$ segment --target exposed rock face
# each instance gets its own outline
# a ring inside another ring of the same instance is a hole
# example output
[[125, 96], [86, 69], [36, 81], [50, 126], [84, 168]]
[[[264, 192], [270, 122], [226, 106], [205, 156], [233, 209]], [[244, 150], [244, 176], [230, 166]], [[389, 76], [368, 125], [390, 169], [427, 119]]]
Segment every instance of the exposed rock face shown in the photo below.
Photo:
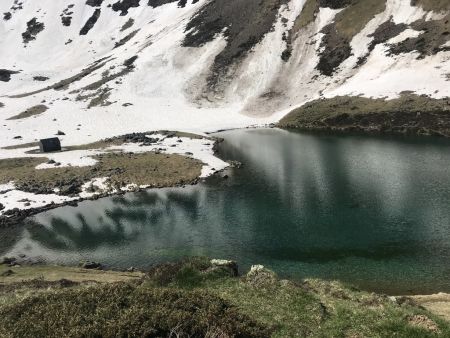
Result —
[[128, 10], [133, 7], [139, 7], [140, 3], [140, 0], [120, 0], [118, 1], [112, 5], [112, 9], [115, 11], [119, 11], [121, 12], [120, 15], [123, 16], [128, 14]]
[[27, 30], [23, 33], [22, 34], [23, 43], [26, 44], [33, 40], [35, 40], [37, 35], [44, 30], [44, 26], [45, 27], [43, 23], [37, 21], [37, 18], [34, 18], [27, 22]]
[[88, 5], [92, 7], [100, 7], [102, 5], [103, 1], [104, 0], [87, 0], [86, 3]]
[[102, 265], [99, 263], [90, 261], [87, 261], [83, 262], [79, 265], [84, 269], [93, 269], [100, 270], [102, 269]]
[[424, 58], [427, 56], [434, 55], [440, 52], [450, 51], [450, 45], [446, 43], [450, 40], [450, 14], [448, 14], [441, 19], [426, 21], [422, 19], [414, 22], [409, 26], [416, 31], [421, 32], [418, 37], [407, 39], [391, 46], [389, 50], [392, 54], [398, 55], [404, 53], [419, 52], [418, 58]]
[[216, 269], [218, 268], [228, 270], [231, 277], [236, 277], [239, 275], [238, 270], [238, 266], [236, 262], [234, 261], [228, 260], [215, 259], [211, 260], [212, 269]]
[[351, 55], [351, 51], [350, 42], [345, 38], [339, 35], [334, 24], [330, 24], [323, 29], [322, 32], [325, 35], [322, 41], [321, 47], [323, 48], [323, 52], [320, 55], [320, 60], [317, 65], [317, 69], [324, 75], [328, 76], [332, 76], [335, 71], [343, 61], [347, 59]]
[[87, 35], [89, 31], [93, 28], [99, 18], [101, 13], [101, 9], [95, 9], [94, 13], [93, 14], [87, 21], [80, 31], [79, 35]]
[[159, 7], [166, 4], [176, 2], [180, 0], [149, 0], [148, 3], [148, 5], [154, 8]]
[[210, 86], [214, 87], [227, 73], [232, 64], [242, 59], [272, 28], [276, 19], [280, 6], [287, 2], [284, 0], [265, 0], [259, 1], [237, 0], [222, 1], [214, 0], [205, 5], [191, 20], [186, 27], [186, 36], [182, 45], [189, 47], [199, 47], [213, 40], [218, 34], [223, 33], [227, 41], [226, 47], [216, 56], [212, 67], [211, 74], [208, 80]]
[[12, 75], [20, 73], [18, 71], [14, 71], [5, 69], [0, 69], [0, 81], [7, 82], [11, 80], [11, 75]]

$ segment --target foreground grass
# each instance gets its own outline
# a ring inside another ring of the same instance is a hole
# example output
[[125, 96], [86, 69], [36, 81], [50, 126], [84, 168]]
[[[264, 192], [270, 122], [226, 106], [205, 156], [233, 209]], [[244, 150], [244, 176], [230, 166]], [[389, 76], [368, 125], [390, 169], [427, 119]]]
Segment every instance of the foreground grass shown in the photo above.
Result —
[[[298, 283], [278, 279], [275, 274], [261, 267], [255, 268], [244, 277], [234, 277], [233, 270], [226, 266], [213, 264], [207, 259], [198, 258], [183, 262], [167, 264], [155, 268], [146, 274], [82, 270], [74, 268], [40, 267], [1, 268], [3, 273], [12, 269], [13, 275], [0, 277], [0, 337], [116, 337], [133, 336], [156, 337], [375, 337], [450, 337], [450, 323], [417, 306], [412, 300], [395, 301], [385, 296], [365, 292], [344, 286], [339, 283], [310, 280]], [[75, 280], [59, 279], [68, 277]]]

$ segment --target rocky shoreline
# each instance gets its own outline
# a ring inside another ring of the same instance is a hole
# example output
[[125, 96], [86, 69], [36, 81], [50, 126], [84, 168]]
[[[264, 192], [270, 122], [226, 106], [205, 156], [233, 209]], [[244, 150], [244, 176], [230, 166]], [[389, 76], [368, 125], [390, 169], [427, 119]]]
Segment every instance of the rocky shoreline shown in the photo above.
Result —
[[80, 197], [75, 200], [68, 201], [60, 203], [52, 203], [48, 205], [40, 207], [27, 209], [21, 209], [17, 208], [9, 210], [0, 215], [0, 229], [18, 225], [27, 218], [38, 214], [44, 212], [61, 207], [68, 206], [76, 207], [80, 203], [84, 201], [92, 201], [107, 197], [124, 195], [131, 192], [138, 192], [150, 189], [177, 187], [183, 187], [187, 185], [196, 185], [200, 180], [198, 178], [188, 182], [172, 185], [152, 186], [143, 188], [139, 187], [132, 188], [134, 190], [102, 193], [89, 197]]
[[[97, 200], [106, 197], [122, 195], [132, 192], [138, 192], [156, 188], [183, 187], [187, 185], [196, 185], [201, 179], [198, 175], [193, 178], [181, 174], [181, 177], [173, 177], [173, 181], [167, 180], [149, 184], [134, 184], [130, 186], [124, 181], [113, 182], [120, 185], [113, 185], [114, 189], [108, 189], [104, 191], [93, 189], [92, 193], [87, 196], [81, 196], [77, 193], [86, 182], [77, 180], [74, 184], [74, 189], [70, 183], [74, 179], [64, 180], [60, 181], [63, 186], [59, 186], [58, 195], [73, 198], [73, 199], [59, 203], [53, 201], [43, 206], [28, 208], [24, 209], [16, 208], [4, 211], [0, 216], [0, 229], [17, 226], [27, 218], [59, 207], [70, 206], [76, 207], [80, 202]], [[116, 142], [123, 143], [136, 143], [143, 147], [152, 145], [156, 143], [158, 139], [146, 136], [156, 134], [156, 132], [148, 133], [136, 133], [128, 134], [99, 141], [104, 143], [113, 144]], [[19, 190], [23, 190], [30, 193], [41, 194], [44, 198], [46, 194], [54, 192], [52, 187], [40, 186], [36, 184], [31, 184], [25, 183], [18, 186]], [[161, 132], [168, 138], [184, 136], [203, 139], [203, 138], [197, 135], [163, 131]], [[217, 146], [223, 139], [211, 137], [207, 138], [212, 144], [212, 152], [217, 153]], [[155, 156], [161, 156], [165, 155], [163, 149], [154, 151]], [[92, 177], [98, 175], [98, 168], [94, 166], [89, 170], [96, 173]], [[185, 154], [187, 160], [191, 159], [192, 153]], [[0, 191], [0, 195], [9, 192], [8, 191]], [[0, 203], [0, 210], [5, 208]], [[216, 174], [222, 170], [216, 170]], [[120, 170], [120, 167], [113, 170]]]

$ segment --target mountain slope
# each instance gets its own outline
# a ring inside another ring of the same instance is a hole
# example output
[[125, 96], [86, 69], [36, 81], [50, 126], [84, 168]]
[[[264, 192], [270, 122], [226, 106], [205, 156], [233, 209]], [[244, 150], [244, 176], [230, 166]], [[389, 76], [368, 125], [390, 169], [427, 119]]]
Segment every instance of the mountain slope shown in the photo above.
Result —
[[[449, 1], [405, 0], [262, 0], [177, 0], [87, 0], [55, 1], [7, 0], [0, 2], [0, 47], [0, 118], [2, 122], [0, 145], [5, 146], [30, 142], [64, 130], [63, 142], [68, 145], [79, 144], [129, 132], [164, 129], [204, 132], [220, 129], [275, 122], [293, 108], [323, 96], [359, 95], [392, 98], [406, 90], [439, 98], [450, 96]], [[45, 106], [45, 111], [25, 118], [9, 119], [36, 106]]]

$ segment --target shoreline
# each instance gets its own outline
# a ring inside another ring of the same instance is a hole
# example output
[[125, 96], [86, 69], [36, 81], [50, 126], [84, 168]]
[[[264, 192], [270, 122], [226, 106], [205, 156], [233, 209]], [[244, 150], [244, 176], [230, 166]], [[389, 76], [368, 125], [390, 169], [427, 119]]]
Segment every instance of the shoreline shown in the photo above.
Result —
[[[289, 132], [297, 132], [328, 136], [338, 135], [339, 136], [355, 136], [366, 137], [397, 138], [402, 140], [433, 141], [445, 141], [450, 140], [450, 138], [442, 135], [429, 135], [409, 133], [396, 132], [359, 129], [355, 126], [347, 128], [339, 128], [327, 127], [321, 128], [290, 126], [291, 125], [282, 126], [278, 124], [271, 124], [269, 125], [254, 125], [241, 128], [237, 128], [223, 129], [212, 132], [204, 133], [209, 137], [213, 134], [242, 129], [276, 129], [285, 130]], [[0, 214], [0, 228], [17, 225], [25, 219], [46, 211], [67, 206], [72, 206], [76, 207], [79, 203], [86, 201], [92, 201], [107, 197], [123, 195], [127, 193], [139, 192], [153, 189], [182, 187], [189, 185], [195, 185], [205, 177], [200, 177], [184, 182], [179, 182], [172, 185], [134, 186], [131, 188], [118, 191], [110, 191], [102, 193], [95, 193], [94, 195], [85, 197], [79, 197], [72, 200], [56, 203], [52, 202], [44, 206], [39, 207], [22, 209], [18, 208], [9, 210]], [[214, 141], [212, 148], [214, 157], [216, 157], [217, 146], [222, 140], [214, 136], [209, 139]], [[209, 176], [220, 174], [225, 168], [212, 172]], [[146, 133], [137, 133], [141, 135]], [[120, 138], [121, 136], [111, 138]]]
[[[95, 178], [87, 181], [83, 181], [79, 184], [82, 189], [80, 193], [69, 193], [59, 192], [55, 195], [45, 192], [24, 191], [24, 193], [43, 198], [54, 196], [59, 196], [61, 201], [51, 201], [42, 206], [21, 208], [15, 207], [0, 212], [0, 228], [15, 226], [27, 218], [46, 211], [65, 206], [77, 206], [80, 202], [121, 195], [131, 192], [138, 192], [153, 189], [179, 187], [196, 184], [201, 180], [221, 172], [229, 165], [216, 157], [217, 145], [222, 139], [215, 137], [169, 132], [174, 135], [163, 137], [163, 143], [168, 138], [174, 138], [173, 144], [169, 145], [164, 149], [160, 146], [149, 150], [137, 148], [161, 143], [154, 143], [153, 139], [145, 135], [150, 133], [141, 133], [129, 134], [99, 141], [100, 144], [109, 142], [113, 145], [116, 140], [127, 139], [131, 134], [135, 139], [130, 145], [136, 144], [128, 154], [119, 148], [118, 154], [122, 156], [138, 155], [159, 156], [168, 158], [177, 156], [184, 161], [201, 164], [201, 171], [194, 177], [189, 177], [188, 173], [180, 172], [175, 168], [176, 177], [169, 172], [167, 177], [160, 182], [140, 184], [132, 181], [127, 184], [123, 181], [117, 182], [112, 182], [107, 186], [102, 182], [97, 181], [109, 180], [113, 177]], [[67, 168], [74, 168], [71, 163], [60, 166], [57, 162], [58, 168], [44, 163], [39, 165], [47, 167], [43, 169], [33, 169], [38, 171], [45, 170], [57, 170]], [[14, 184], [3, 184], [5, 189], [0, 192], [0, 196], [11, 191], [22, 191]], [[64, 156], [71, 151], [77, 151], [76, 148], [57, 153], [47, 153], [48, 158], [60, 155]], [[184, 145], [187, 140], [193, 141], [192, 145], [184, 146], [185, 150], [177, 151], [179, 145]], [[101, 148], [100, 157], [104, 154], [109, 157], [108, 148]], [[97, 164], [90, 164], [86, 167], [92, 172], [96, 169]], [[28, 160], [36, 157], [26, 155]], [[114, 171], [121, 169], [120, 163]], [[149, 134], [158, 136], [156, 131]], [[88, 145], [81, 145], [81, 150]], [[9, 160], [7, 159], [0, 159], [0, 162]], [[75, 168], [87, 168], [82, 166], [80, 167], [75, 166]], [[94, 176], [103, 176], [96, 173]], [[219, 167], [213, 167], [214, 163]], [[165, 168], [162, 171], [165, 176]], [[119, 184], [118, 187], [112, 183]], [[87, 192], [89, 187], [91, 191]]]

